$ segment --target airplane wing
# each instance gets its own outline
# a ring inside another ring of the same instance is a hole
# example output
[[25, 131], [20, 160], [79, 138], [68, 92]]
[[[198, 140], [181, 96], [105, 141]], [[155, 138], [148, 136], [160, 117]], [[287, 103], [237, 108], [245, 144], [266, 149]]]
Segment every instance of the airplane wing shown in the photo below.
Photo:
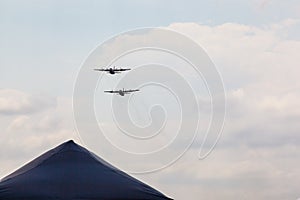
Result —
[[133, 92], [139, 91], [139, 89], [135, 89], [133, 90], [125, 90], [124, 92], [128, 93]]
[[96, 71], [109, 71], [109, 69], [93, 69]]
[[119, 69], [114, 69], [114, 71], [127, 71], [131, 69], [128, 68], [117, 68]]
[[119, 93], [119, 91], [108, 90], [110, 91], [105, 91], [103, 92], [110, 93]]

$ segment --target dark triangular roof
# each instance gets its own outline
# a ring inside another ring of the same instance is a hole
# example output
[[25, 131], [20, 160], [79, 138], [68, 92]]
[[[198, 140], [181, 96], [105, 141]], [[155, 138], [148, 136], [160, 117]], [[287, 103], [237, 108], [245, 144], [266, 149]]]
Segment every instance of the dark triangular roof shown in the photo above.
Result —
[[78, 145], [71, 140], [47, 152], [40, 156], [21, 168], [1, 180], [0, 185], [0, 200], [11, 200], [16, 199], [29, 200], [33, 199], [46, 200], [50, 199], [63, 200], [129, 200], [141, 199], [148, 200], [157, 200], [170, 199], [161, 193], [149, 186], [143, 183], [114, 167], [86, 149]]

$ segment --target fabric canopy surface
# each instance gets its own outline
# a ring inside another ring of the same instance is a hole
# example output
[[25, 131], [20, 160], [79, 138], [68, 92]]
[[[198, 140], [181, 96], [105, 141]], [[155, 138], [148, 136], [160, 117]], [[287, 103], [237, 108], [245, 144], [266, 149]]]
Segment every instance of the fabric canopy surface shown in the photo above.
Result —
[[71, 140], [62, 144], [40, 156], [26, 165], [1, 180], [0, 185], [0, 200], [29, 200], [33, 199], [38, 200], [115, 200], [161, 200], [170, 199], [151, 187], [130, 176], [109, 164], [86, 149], [78, 145]]

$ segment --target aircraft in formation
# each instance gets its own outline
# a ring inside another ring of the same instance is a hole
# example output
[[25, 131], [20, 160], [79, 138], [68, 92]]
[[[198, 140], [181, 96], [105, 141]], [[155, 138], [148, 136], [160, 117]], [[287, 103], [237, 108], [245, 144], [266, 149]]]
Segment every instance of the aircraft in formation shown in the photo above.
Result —
[[129, 68], [116, 68], [115, 65], [112, 69], [112, 67], [108, 68], [96, 69], [93, 70], [97, 71], [106, 72], [113, 75], [113, 74], [120, 73], [124, 71], [132, 70]]
[[[97, 71], [106, 72], [113, 75], [113, 74], [120, 73], [124, 71], [132, 70], [129, 68], [116, 68], [115, 65], [112, 69], [112, 67], [108, 68], [96, 69], [93, 70]], [[126, 90], [123, 88], [124, 89], [116, 90], [108, 90], [103, 92], [108, 93], [112, 93], [117, 94], [121, 96], [125, 96], [126, 94], [130, 94], [130, 93], [139, 91], [139, 89], [132, 89]]]
[[139, 91], [139, 89], [135, 89], [131, 90], [133, 89], [125, 90], [123, 87], [123, 90], [113, 90], [103, 91], [106, 93], [113, 93], [117, 94], [121, 96], [123, 96], [127, 94], [131, 94], [130, 93]]

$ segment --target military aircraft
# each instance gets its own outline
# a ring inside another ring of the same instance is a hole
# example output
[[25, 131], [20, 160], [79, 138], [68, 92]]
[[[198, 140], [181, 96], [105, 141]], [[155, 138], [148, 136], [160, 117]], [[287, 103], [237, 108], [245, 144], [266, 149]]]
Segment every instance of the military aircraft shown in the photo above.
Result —
[[106, 72], [112, 74], [121, 73], [123, 71], [127, 71], [132, 69], [128, 68], [116, 68], [115, 66], [112, 68], [113, 67], [101, 69], [94, 69], [95, 71], [99, 71]]
[[132, 89], [128, 90], [125, 90], [123, 87], [123, 90], [113, 90], [105, 91], [103, 92], [109, 93], [113, 93], [117, 94], [121, 96], [124, 96], [125, 94], [129, 94], [133, 92], [139, 91], [139, 89], [130, 90]]

